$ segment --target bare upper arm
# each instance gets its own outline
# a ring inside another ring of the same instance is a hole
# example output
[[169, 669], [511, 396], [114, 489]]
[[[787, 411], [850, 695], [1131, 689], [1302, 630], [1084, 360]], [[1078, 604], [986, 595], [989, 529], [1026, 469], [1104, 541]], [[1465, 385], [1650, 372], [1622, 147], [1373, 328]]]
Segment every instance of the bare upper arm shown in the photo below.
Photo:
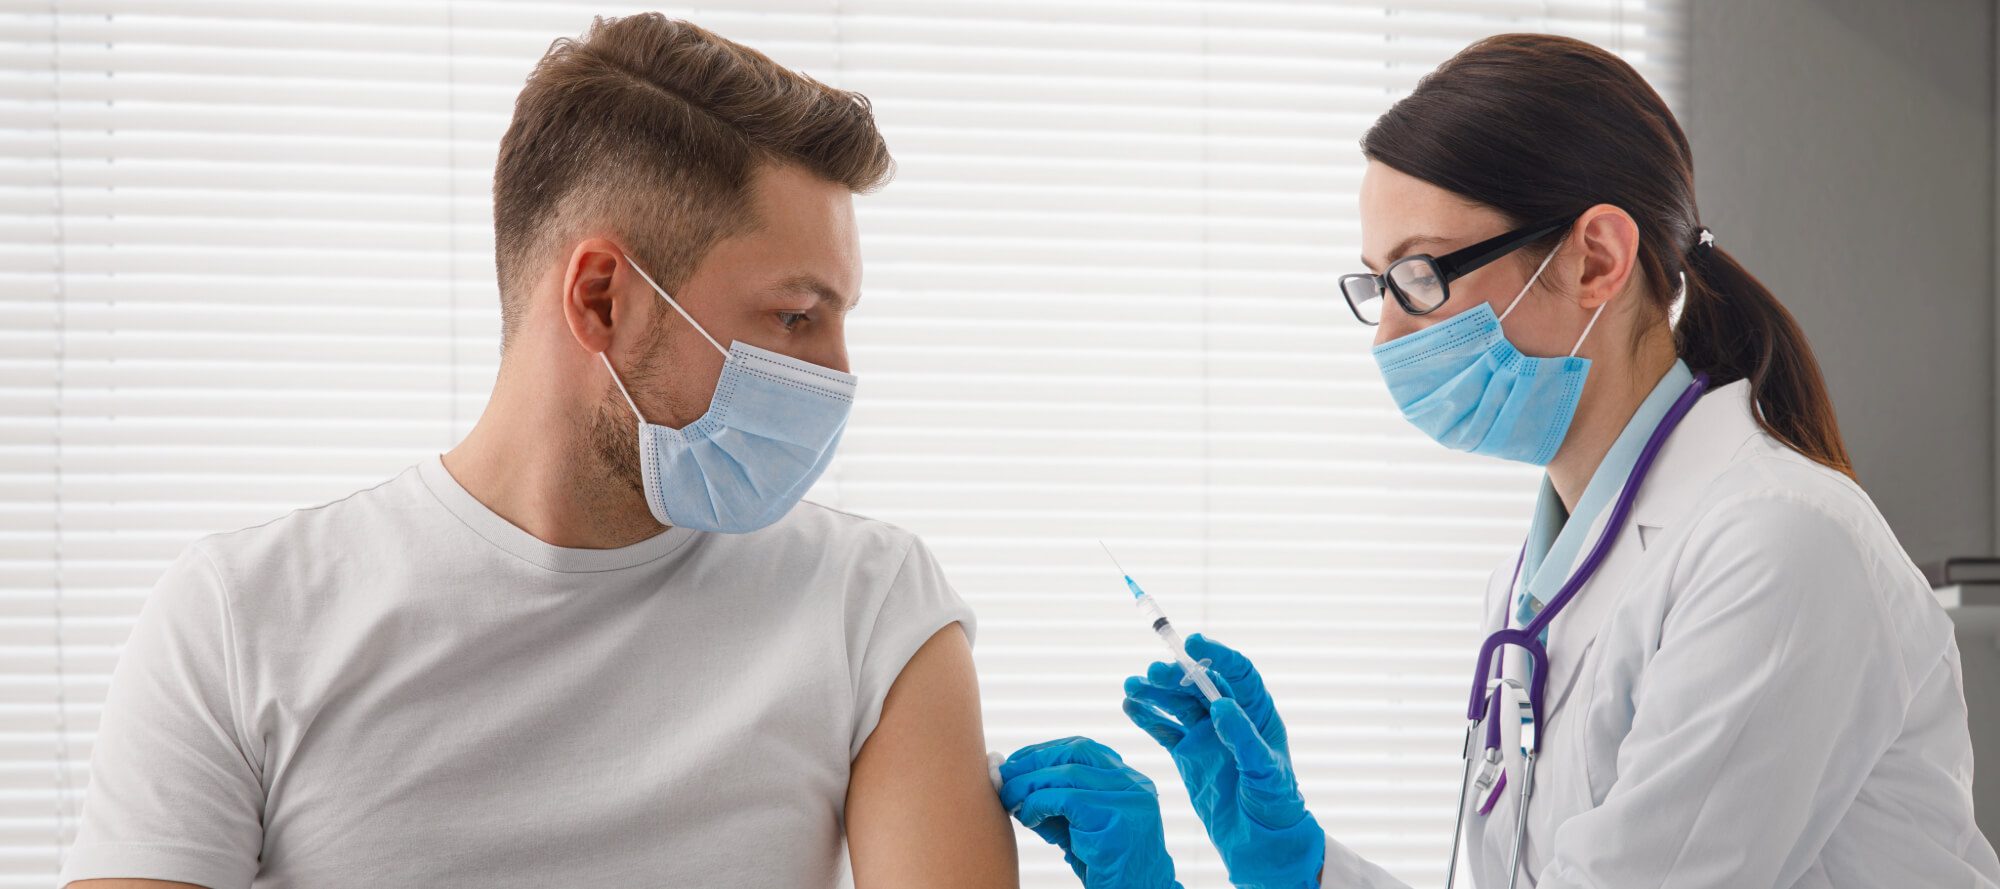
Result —
[[67, 884], [66, 889], [206, 889], [195, 884], [147, 879], [120, 878], [74, 881]]
[[846, 807], [846, 829], [856, 888], [946, 886], [974, 889], [1013, 889], [1019, 885], [1013, 830], [989, 781], [976, 677], [968, 641], [955, 622], [934, 634], [906, 664], [885, 699], [880, 720], [853, 763]]

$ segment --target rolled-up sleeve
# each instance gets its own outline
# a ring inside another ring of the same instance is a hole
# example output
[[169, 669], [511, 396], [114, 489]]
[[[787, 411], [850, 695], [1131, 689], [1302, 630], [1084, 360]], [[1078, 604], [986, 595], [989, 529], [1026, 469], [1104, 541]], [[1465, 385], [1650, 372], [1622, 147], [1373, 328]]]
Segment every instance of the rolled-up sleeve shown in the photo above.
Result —
[[850, 757], [857, 756], [878, 723], [888, 694], [910, 659], [938, 631], [956, 622], [971, 643], [977, 634], [974, 612], [951, 586], [934, 556], [921, 540], [911, 537], [889, 584], [850, 613], [847, 635], [853, 659], [855, 713]]
[[222, 580], [197, 545], [172, 564], [149, 595], [113, 673], [91, 759], [91, 773], [76, 841], [65, 857], [59, 882], [104, 878], [138, 878], [184, 882], [215, 889], [249, 887], [259, 863], [263, 795], [254, 748], [243, 732], [231, 614]]

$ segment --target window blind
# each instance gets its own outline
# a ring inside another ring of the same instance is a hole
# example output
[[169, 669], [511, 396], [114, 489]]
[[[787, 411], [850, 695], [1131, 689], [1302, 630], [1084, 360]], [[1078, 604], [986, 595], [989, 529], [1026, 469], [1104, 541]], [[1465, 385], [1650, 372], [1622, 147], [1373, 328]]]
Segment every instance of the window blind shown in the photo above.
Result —
[[[812, 496], [922, 533], [981, 617], [977, 651], [989, 744], [998, 750], [1072, 733], [1107, 741], [1160, 783], [1170, 844], [1189, 887], [1225, 882], [1164, 753], [1119, 713], [1120, 682], [1160, 654], [1097, 543], [1102, 538], [1186, 631], [1205, 630], [1256, 657], [1281, 705], [1308, 800], [1331, 833], [1417, 885], [1441, 883], [1457, 780], [1458, 719], [1486, 572], [1518, 543], [1535, 474], [1443, 452], [1403, 425], [1332, 282], [1357, 264], [1358, 138], [1371, 120], [1450, 53], [1485, 34], [1530, 29], [1582, 36], [1625, 55], [1678, 107], [1685, 87], [1684, 0], [1416, 0], [1402, 3], [1156, 0], [747, 0], [665, 8], [873, 100], [901, 172], [886, 192], [860, 199], [868, 298], [849, 326], [862, 395], [842, 454]], [[0, 887], [49, 885], [73, 833], [107, 677], [145, 593], [168, 559], [194, 538], [341, 496], [452, 445], [477, 418], [497, 369], [498, 314], [491, 257], [489, 177], [515, 92], [548, 43], [632, 4], [450, 0], [236, 0], [7, 2], [0, 6]], [[1022, 830], [1024, 886], [1075, 885], [1056, 852]]]

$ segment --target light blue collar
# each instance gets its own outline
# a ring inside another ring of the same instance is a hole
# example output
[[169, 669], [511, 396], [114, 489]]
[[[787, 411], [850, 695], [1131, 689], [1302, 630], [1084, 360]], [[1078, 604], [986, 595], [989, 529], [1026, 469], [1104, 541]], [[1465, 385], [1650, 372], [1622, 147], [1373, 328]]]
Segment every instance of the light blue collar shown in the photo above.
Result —
[[1567, 511], [1545, 475], [1531, 525], [1521, 571], [1523, 591], [1534, 599], [1533, 604], [1514, 603], [1514, 615], [1517, 626], [1559, 591], [1598, 514], [1617, 497], [1645, 445], [1671, 407], [1694, 379], [1686, 364], [1678, 359], [1638, 408], [1594, 472], [1572, 515]]

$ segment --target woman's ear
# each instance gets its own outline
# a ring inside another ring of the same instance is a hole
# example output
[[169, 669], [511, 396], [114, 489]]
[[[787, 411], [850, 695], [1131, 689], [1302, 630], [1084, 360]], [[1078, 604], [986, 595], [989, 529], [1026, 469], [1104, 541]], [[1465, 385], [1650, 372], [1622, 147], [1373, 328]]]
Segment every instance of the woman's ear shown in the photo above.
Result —
[[612, 346], [614, 328], [621, 323], [629, 323], [630, 309], [619, 304], [617, 283], [622, 254], [616, 245], [604, 238], [589, 238], [577, 243], [568, 258], [560, 296], [561, 306], [566, 323], [581, 348], [593, 354], [607, 351]]
[[1578, 268], [1574, 292], [1582, 309], [1595, 310], [1623, 293], [1636, 268], [1640, 242], [1638, 226], [1629, 214], [1614, 205], [1600, 204], [1587, 209], [1573, 225], [1571, 236]]

